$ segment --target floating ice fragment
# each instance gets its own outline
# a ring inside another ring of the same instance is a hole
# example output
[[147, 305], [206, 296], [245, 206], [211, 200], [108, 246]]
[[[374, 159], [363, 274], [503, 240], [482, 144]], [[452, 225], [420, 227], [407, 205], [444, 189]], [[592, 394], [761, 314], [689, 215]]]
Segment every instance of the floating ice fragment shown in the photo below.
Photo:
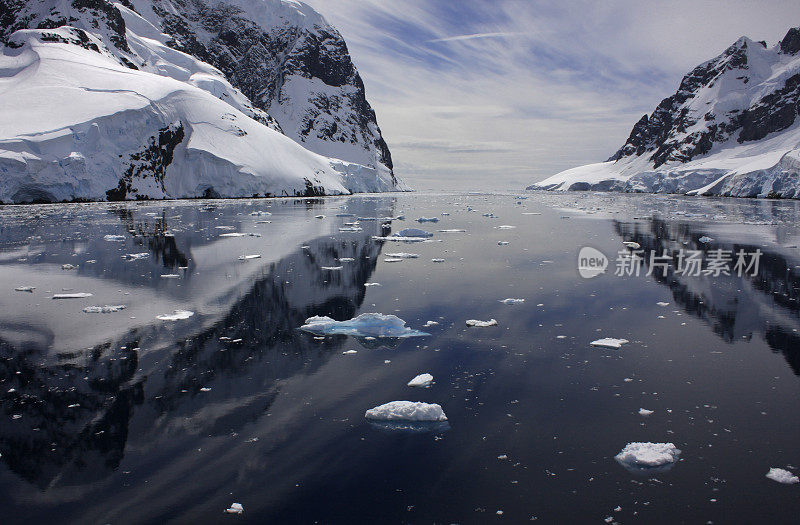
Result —
[[339, 334], [366, 337], [389, 337], [400, 338], [422, 336], [426, 336], [431, 334], [405, 327], [405, 321], [394, 315], [386, 315], [378, 313], [364, 313], [352, 319], [344, 321], [337, 321], [329, 317], [321, 316], [315, 316], [307, 319], [304, 325], [299, 329], [316, 334]]
[[653, 410], [649, 410], [644, 408], [640, 408], [638, 411], [638, 414], [645, 417], [652, 415], [654, 412]]
[[132, 253], [123, 255], [122, 258], [124, 259], [133, 261], [134, 260], [138, 260], [149, 257], [151, 253], [147, 252], [142, 252], [140, 253]]
[[357, 352], [357, 350], [350, 349], [352, 350], [349, 350], [342, 352], [344, 355], [349, 355], [356, 354]]
[[426, 388], [430, 386], [434, 379], [432, 375], [428, 373], [425, 373], [418, 375], [408, 382], [408, 387], [424, 387]]
[[268, 216], [272, 215], [272, 213], [267, 211], [255, 211], [250, 213], [251, 216]]
[[795, 484], [800, 482], [800, 477], [793, 475], [790, 471], [780, 468], [770, 468], [769, 472], [766, 475], [766, 477], [774, 481], [785, 484]]
[[207, 392], [211, 391], [211, 388], [207, 387], [201, 387], [200, 390], [202, 392]]
[[714, 239], [704, 235], [698, 239], [698, 242], [705, 244], [706, 244], [714, 240]]
[[401, 262], [404, 260], [400, 258], [385, 258], [384, 261], [385, 262], [390, 263]]
[[62, 270], [72, 270], [77, 268], [77, 266], [72, 264], [66, 263], [68, 264], [62, 264], [62, 267], [61, 265]]
[[505, 246], [510, 244], [509, 241], [498, 241], [497, 245], [498, 244], [500, 246]]
[[434, 263], [444, 263], [445, 261], [445, 259], [439, 258], [434, 258], [430, 260]]
[[421, 402], [403, 401], [393, 401], [388, 403], [375, 407], [366, 411], [365, 416], [366, 419], [389, 421], [446, 421], [447, 418], [440, 405]]
[[428, 327], [436, 325], [440, 324], [439, 323], [435, 321], [429, 320], [422, 326], [424, 327]]
[[619, 349], [624, 344], [629, 343], [629, 341], [625, 339], [607, 338], [603, 338], [591, 342], [590, 345], [594, 346], [611, 348], [615, 349]]
[[180, 275], [178, 274], [161, 274], [161, 278], [171, 279], [175, 279], [180, 278]]
[[124, 235], [118, 235], [110, 234], [104, 236], [104, 240], [106, 241], [113, 242], [118, 242], [126, 240]]
[[74, 293], [54, 294], [51, 299], [78, 299], [87, 298], [93, 296], [92, 293], [83, 292]]
[[242, 514], [243, 510], [243, 505], [239, 503], [232, 503], [229, 508], [225, 509], [225, 512], [231, 514], [238, 514], [236, 515]]
[[656, 304], [659, 306], [664, 307], [669, 306], [670, 303], [668, 302], [657, 302]]
[[36, 287], [32, 286], [21, 286], [15, 288], [15, 291], [33, 293]]
[[474, 319], [466, 320], [466, 325], [473, 327], [484, 327], [497, 326], [498, 322], [494, 319], [491, 319], [487, 321], [476, 320]]
[[320, 268], [323, 270], [336, 271], [340, 270], [344, 267], [342, 266], [321, 266]]
[[394, 237], [419, 237], [428, 238], [433, 236], [433, 233], [423, 230], [415, 228], [406, 228], [395, 233], [391, 235]]
[[621, 243], [629, 249], [637, 249], [641, 248], [641, 246], [638, 242], [630, 241], [625, 241]]
[[510, 305], [522, 303], [526, 300], [523, 298], [508, 298], [498, 301], [506, 305]]
[[245, 233], [235, 232], [232, 232], [228, 233], [220, 234], [219, 237], [224, 238], [234, 238], [250, 236], [253, 237], [261, 237], [261, 234], [257, 233]]
[[417, 219], [416, 220], [416, 221], [421, 223], [428, 222], [435, 223], [439, 221], [440, 220], [436, 217], [429, 217], [431, 218], [425, 217], [421, 217]]
[[127, 307], [124, 305], [105, 305], [103, 306], [90, 306], [83, 309], [83, 312], [88, 313], [112, 313], [120, 311]]
[[466, 232], [466, 230], [464, 229], [441, 229], [443, 230], [438, 230], [438, 232], [445, 233], [455, 233]]
[[358, 226], [343, 226], [345, 227], [340, 227], [339, 230], [341, 232], [359, 232], [364, 230], [360, 227]]
[[263, 256], [260, 254], [251, 254], [249, 255], [242, 255], [238, 257], [238, 260], [243, 261], [251, 260], [260, 258]]
[[681, 452], [673, 443], [632, 442], [628, 444], [620, 453], [615, 456], [615, 460], [630, 471], [637, 472], [644, 472], [665, 471], [672, 467], [677, 460]]
[[367, 287], [376, 286], [381, 286], [381, 284], [377, 282], [371, 282], [363, 284], [365, 285], [363, 286]]
[[194, 312], [186, 310], [174, 310], [172, 314], [161, 314], [157, 316], [157, 319], [167, 321], [175, 321], [187, 319], [195, 314]]
[[418, 258], [419, 254], [410, 253], [404, 252], [399, 252], [397, 253], [387, 253], [386, 255], [387, 257], [396, 258], [407, 259], [414, 258]]
[[498, 229], [515, 229], [516, 227], [517, 226], [509, 225], [501, 225], [496, 228]]
[[341, 257], [343, 258], [338, 258], [339, 262], [352, 262], [356, 259], [348, 257]]

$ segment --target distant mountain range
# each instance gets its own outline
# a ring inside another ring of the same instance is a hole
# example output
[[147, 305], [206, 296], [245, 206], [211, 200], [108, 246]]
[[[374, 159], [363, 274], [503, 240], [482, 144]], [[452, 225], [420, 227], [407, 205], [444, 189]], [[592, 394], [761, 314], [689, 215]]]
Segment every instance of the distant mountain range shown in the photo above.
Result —
[[173, 198], [317, 195], [408, 189], [394, 176], [391, 156], [342, 36], [309, 6], [295, 0], [87, 0], [0, 0], [0, 201], [7, 203]]
[[800, 198], [800, 66], [800, 27], [791, 29], [779, 43], [773, 46], [742, 37], [717, 57], [698, 66], [683, 78], [676, 93], [662, 100], [650, 115], [644, 115], [634, 126], [626, 143], [605, 162], [569, 169], [532, 185], [527, 189], [620, 191], [754, 197]]

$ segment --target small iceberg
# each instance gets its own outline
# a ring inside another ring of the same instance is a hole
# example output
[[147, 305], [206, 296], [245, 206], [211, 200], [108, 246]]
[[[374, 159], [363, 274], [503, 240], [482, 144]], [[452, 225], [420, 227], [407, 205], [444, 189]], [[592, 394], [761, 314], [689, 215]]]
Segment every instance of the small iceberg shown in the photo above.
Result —
[[112, 313], [120, 311], [127, 307], [124, 305], [105, 305], [103, 306], [90, 306], [83, 309], [83, 312], [88, 313]]
[[669, 470], [676, 463], [681, 452], [673, 443], [632, 442], [628, 444], [614, 459], [624, 467], [631, 472], [648, 473], [663, 472]]
[[625, 339], [607, 338], [603, 338], [591, 342], [590, 345], [594, 346], [610, 348], [615, 349], [620, 349], [623, 344], [629, 343], [629, 341]]
[[80, 292], [76, 293], [72, 293], [54, 294], [51, 299], [79, 299], [91, 297], [94, 295], [92, 293], [84, 292]]
[[174, 310], [172, 314], [161, 314], [156, 317], [157, 319], [165, 321], [175, 321], [187, 319], [194, 315], [194, 312], [186, 310]]
[[405, 259], [399, 258], [386, 258], [385, 257], [384, 262], [390, 263], [401, 262]]
[[668, 302], [656, 302], [657, 306], [664, 307], [669, 306], [670, 303]]
[[638, 411], [638, 414], [645, 417], [652, 415], [654, 412], [653, 410], [649, 410], [644, 408], [640, 408]]
[[161, 278], [172, 279], [176, 279], [180, 278], [180, 275], [178, 274], [161, 274], [160, 276]]
[[242, 255], [238, 257], [239, 262], [240, 261], [244, 261], [256, 259], [260, 258], [263, 256], [260, 254], [251, 254], [249, 255]]
[[110, 234], [104, 236], [104, 240], [106, 241], [113, 242], [118, 242], [126, 240], [124, 235], [116, 235]]
[[523, 303], [526, 300], [522, 298], [508, 298], [498, 301], [500, 302], [507, 305], [511, 305]]
[[425, 217], [421, 217], [415, 220], [418, 221], [416, 222], [423, 223], [428, 222], [435, 223], [439, 221], [440, 220], [436, 217], [429, 217], [431, 218]]
[[421, 229], [415, 228], [406, 228], [395, 233], [391, 235], [394, 237], [417, 237], [428, 238], [433, 236], [433, 233]]
[[432, 375], [428, 373], [425, 373], [418, 375], [406, 384], [410, 387], [417, 387], [426, 388], [430, 386], [434, 379]]
[[516, 227], [517, 226], [509, 225], [501, 225], [496, 228], [498, 229], [515, 229]]
[[32, 286], [19, 286], [14, 289], [15, 291], [33, 293], [36, 287]]
[[392, 258], [398, 258], [405, 259], [418, 258], [419, 254], [403, 252], [399, 252], [397, 253], [387, 253], [386, 256]]
[[142, 252], [140, 253], [132, 253], [123, 255], [122, 258], [131, 261], [138, 260], [146, 258], [150, 256], [150, 252]]
[[443, 230], [438, 230], [438, 232], [445, 233], [462, 233], [467, 231], [464, 229], [441, 229]]
[[320, 268], [323, 270], [334, 271], [338, 271], [343, 269], [343, 266], [321, 266]]
[[487, 321], [476, 320], [474, 319], [466, 320], [466, 325], [472, 327], [484, 327], [497, 326], [498, 324], [495, 319], [491, 319]]
[[386, 315], [378, 313], [364, 313], [352, 319], [344, 321], [337, 321], [327, 316], [315, 316], [307, 319], [300, 329], [314, 334], [323, 335], [338, 334], [359, 337], [378, 337], [401, 338], [423, 336], [428, 336], [428, 333], [406, 327], [406, 322], [395, 315]]
[[407, 421], [430, 422], [447, 421], [447, 417], [439, 404], [430, 404], [422, 402], [402, 401], [394, 401], [375, 407], [366, 411], [365, 415], [365, 419], [385, 421]]
[[225, 512], [229, 514], [235, 514], [239, 515], [243, 513], [243, 505], [239, 503], [232, 503], [229, 508], [225, 509]]
[[435, 258], [431, 259], [431, 262], [436, 263], [444, 263], [445, 261], [445, 259], [441, 258]]
[[766, 476], [768, 478], [779, 483], [786, 484], [795, 484], [800, 482], [800, 477], [793, 475], [790, 471], [780, 468], [770, 468]]
[[340, 233], [341, 232], [360, 232], [364, 230], [361, 227], [357, 226], [344, 226], [339, 228]]

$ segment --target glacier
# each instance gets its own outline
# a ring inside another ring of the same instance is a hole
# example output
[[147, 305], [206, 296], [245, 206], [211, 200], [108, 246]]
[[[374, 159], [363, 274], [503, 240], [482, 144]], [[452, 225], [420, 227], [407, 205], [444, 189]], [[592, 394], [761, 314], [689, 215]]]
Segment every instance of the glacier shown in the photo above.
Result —
[[[278, 123], [229, 82], [219, 69], [175, 48], [174, 37], [162, 32], [148, 2], [114, 4], [100, 0], [87, 7], [79, 0], [41, 0], [21, 3], [16, 23], [0, 28], [0, 111], [5, 116], [0, 123], [0, 202], [7, 203], [188, 198], [307, 196], [402, 190], [407, 189], [385, 166], [360, 164], [314, 153], [284, 133]], [[278, 0], [259, 3], [280, 10], [292, 9]], [[299, 110], [303, 101], [287, 101]]]

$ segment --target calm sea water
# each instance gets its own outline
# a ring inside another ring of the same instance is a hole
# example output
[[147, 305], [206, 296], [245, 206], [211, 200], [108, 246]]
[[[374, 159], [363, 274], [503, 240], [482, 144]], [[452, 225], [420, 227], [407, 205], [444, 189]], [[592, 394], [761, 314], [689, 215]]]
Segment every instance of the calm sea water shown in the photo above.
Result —
[[[764, 477], [771, 466], [800, 473], [800, 252], [799, 203], [593, 194], [470, 195], [410, 194], [302, 200], [209, 201], [4, 207], [0, 209], [0, 499], [4, 523], [374, 523], [603, 523], [795, 523], [800, 512], [800, 485], [782, 485]], [[756, 275], [648, 275], [648, 252], [676, 254], [686, 250], [762, 253]], [[331, 336], [319, 339], [298, 329], [308, 317], [323, 314], [343, 321], [364, 312], [394, 314], [430, 336], [387, 340]], [[363, 419], [366, 410], [394, 399], [439, 403], [448, 416], [450, 428], [411, 433], [382, 429]], [[680, 460], [666, 472], [629, 472], [613, 459], [628, 442], [673, 442], [681, 451]], [[607, 273], [589, 280], [578, 275], [578, 251], [589, 245], [609, 258]], [[637, 275], [614, 275], [623, 241], [639, 242], [646, 258]], [[374, 240], [410, 226], [433, 231], [432, 242], [407, 244]], [[436, 381], [428, 390], [405, 386], [411, 378], [427, 371]], [[590, 346], [603, 336], [630, 340], [618, 350]], [[113, 313], [84, 313], [86, 306], [126, 306]], [[466, 319], [498, 320], [495, 327], [467, 328]], [[156, 316], [191, 310], [192, 317], [168, 322]], [[416, 252], [417, 258], [386, 263], [393, 252]], [[245, 507], [241, 516], [223, 512], [236, 501]], [[82, 293], [92, 297], [54, 300], [52, 295]], [[418, 217], [438, 217], [437, 223], [416, 223]], [[502, 304], [505, 298], [524, 298], [523, 304]], [[339, 231], [357, 221], [362, 231]]]

